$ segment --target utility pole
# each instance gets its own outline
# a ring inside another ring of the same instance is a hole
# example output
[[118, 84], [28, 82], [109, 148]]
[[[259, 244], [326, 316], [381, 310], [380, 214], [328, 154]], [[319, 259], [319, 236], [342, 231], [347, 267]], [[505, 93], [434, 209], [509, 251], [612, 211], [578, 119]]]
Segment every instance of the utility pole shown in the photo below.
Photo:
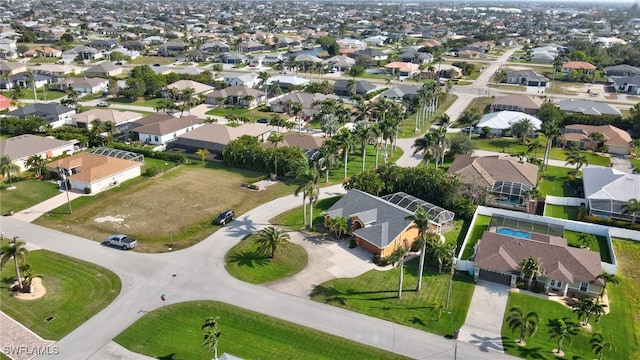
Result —
[[61, 179], [64, 184], [66, 194], [68, 205], [69, 210], [69, 214], [72, 214], [72, 209], [70, 201], [68, 185], [67, 178], [63, 168], [59, 167], [58, 169]]
[[449, 311], [449, 305], [451, 294], [452, 288], [452, 284], [455, 268], [456, 263], [455, 252], [456, 248], [452, 248], [452, 261], [450, 274], [450, 278], [447, 295], [445, 307], [445, 311]]

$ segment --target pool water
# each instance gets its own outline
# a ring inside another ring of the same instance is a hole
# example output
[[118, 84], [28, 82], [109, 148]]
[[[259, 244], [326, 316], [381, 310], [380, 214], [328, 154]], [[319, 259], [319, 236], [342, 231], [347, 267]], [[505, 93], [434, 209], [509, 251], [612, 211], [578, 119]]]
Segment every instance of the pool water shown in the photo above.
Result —
[[523, 231], [519, 231], [508, 228], [501, 228], [503, 227], [496, 229], [496, 233], [509, 236], [526, 239], [530, 239], [531, 235], [528, 233]]

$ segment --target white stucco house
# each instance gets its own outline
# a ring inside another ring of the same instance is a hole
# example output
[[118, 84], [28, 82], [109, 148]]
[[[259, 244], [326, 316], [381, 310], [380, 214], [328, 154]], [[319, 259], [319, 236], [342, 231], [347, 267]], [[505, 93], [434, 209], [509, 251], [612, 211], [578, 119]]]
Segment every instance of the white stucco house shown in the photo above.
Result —
[[62, 155], [71, 155], [74, 151], [74, 145], [78, 142], [75, 140], [68, 141], [56, 139], [52, 137], [44, 137], [28, 134], [16, 136], [0, 141], [0, 154], [8, 156], [14, 164], [18, 165], [21, 172], [27, 169], [25, 164], [28, 159], [33, 156], [39, 156], [45, 159], [50, 159]]

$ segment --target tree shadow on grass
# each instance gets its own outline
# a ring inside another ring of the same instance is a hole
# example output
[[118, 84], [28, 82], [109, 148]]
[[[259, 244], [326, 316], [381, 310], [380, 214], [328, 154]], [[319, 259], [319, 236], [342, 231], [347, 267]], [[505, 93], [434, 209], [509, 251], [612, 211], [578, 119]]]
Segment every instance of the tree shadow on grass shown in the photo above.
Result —
[[343, 295], [343, 293], [337, 290], [331, 286], [326, 286], [318, 285], [312, 290], [311, 295], [312, 298], [317, 297], [324, 297], [324, 299], [318, 299], [322, 302], [329, 304], [333, 303], [337, 303], [341, 305], [346, 305], [346, 299]]
[[244, 250], [239, 253], [231, 255], [229, 259], [230, 262], [236, 263], [240, 266], [245, 266], [253, 268], [257, 266], [263, 266], [268, 264], [270, 259], [268, 254], [263, 253], [255, 250]]
[[421, 319], [414, 316], [410, 321], [411, 323], [416, 324], [423, 326], [426, 326], [426, 323]]
[[526, 346], [522, 347], [518, 346], [518, 352], [520, 357], [528, 359], [547, 359], [547, 357], [546, 357], [540, 353], [541, 348], [539, 347], [527, 348]]
[[166, 355], [157, 357], [157, 359], [162, 360], [175, 360], [176, 358], [176, 354], [174, 353], [173, 353]]

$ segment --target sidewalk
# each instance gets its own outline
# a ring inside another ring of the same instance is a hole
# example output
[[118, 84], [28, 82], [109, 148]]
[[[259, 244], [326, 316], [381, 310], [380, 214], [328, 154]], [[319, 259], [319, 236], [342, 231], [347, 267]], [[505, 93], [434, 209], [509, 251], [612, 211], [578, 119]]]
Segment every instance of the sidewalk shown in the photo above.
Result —
[[0, 329], [2, 329], [2, 335], [0, 338], [0, 349], [13, 360], [27, 360], [33, 358], [39, 353], [44, 354], [57, 352], [59, 350], [53, 345], [54, 341], [45, 340], [22, 325], [4, 313], [0, 311]]
[[68, 200], [71, 201], [83, 195], [79, 193], [71, 191], [68, 192], [69, 199], [67, 199], [67, 195], [64, 191], [59, 194], [45, 201], [35, 205], [30, 208], [21, 211], [14, 214], [12, 217], [25, 222], [32, 222], [44, 214], [48, 212], [61, 206], [66, 204]]

